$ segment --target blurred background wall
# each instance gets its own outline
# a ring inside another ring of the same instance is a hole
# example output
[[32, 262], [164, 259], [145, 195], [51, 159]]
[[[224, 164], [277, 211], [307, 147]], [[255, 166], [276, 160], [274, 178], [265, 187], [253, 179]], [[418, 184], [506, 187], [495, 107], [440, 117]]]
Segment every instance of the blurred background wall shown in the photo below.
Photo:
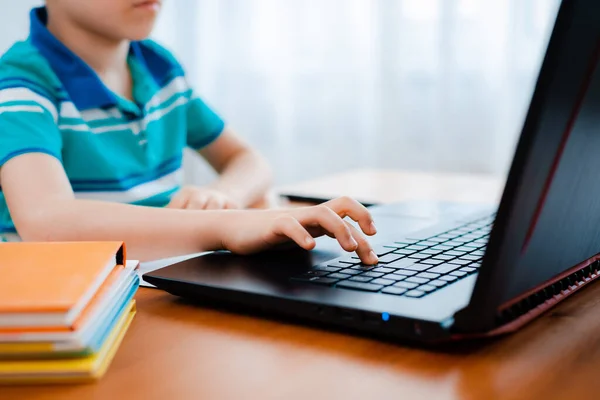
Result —
[[[558, 6], [557, 0], [166, 0], [153, 37], [174, 52], [182, 62], [198, 92], [248, 141], [260, 150], [275, 167], [277, 183], [289, 183], [358, 166], [435, 171], [472, 172], [499, 175], [506, 173], [528, 104]], [[28, 30], [28, 10], [43, 1], [25, 0], [0, 0], [0, 54], [16, 40], [26, 38]], [[188, 179], [197, 183], [208, 182], [213, 177], [208, 168], [188, 154], [186, 161]]]

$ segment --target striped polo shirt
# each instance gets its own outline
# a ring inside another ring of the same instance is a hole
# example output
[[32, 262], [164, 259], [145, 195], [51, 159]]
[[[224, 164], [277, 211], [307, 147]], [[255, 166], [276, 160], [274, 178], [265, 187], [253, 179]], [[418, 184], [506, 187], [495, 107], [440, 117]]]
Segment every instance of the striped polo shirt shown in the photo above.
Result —
[[[198, 150], [215, 140], [224, 129], [224, 122], [194, 92], [187, 83], [182, 67], [167, 50], [150, 40], [131, 43], [128, 62], [133, 82], [133, 101], [121, 97], [106, 87], [92, 69], [46, 29], [46, 11], [44, 7], [33, 9], [30, 14], [31, 28], [28, 40], [17, 43], [0, 58], [0, 167], [12, 158], [25, 153], [44, 153], [55, 157], [62, 163], [77, 198], [109, 201], [151, 206], [165, 206], [182, 183], [182, 152], [186, 146]], [[4, 197], [0, 191], [0, 232], [16, 232]]]

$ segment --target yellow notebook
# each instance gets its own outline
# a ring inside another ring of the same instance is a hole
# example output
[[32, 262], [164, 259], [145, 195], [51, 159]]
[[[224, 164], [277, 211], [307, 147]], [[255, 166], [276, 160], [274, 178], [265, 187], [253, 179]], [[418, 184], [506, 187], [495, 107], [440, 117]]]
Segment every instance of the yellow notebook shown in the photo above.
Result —
[[128, 306], [129, 312], [123, 314], [99, 352], [93, 355], [78, 359], [50, 360], [4, 361], [0, 362], [0, 384], [22, 384], [67, 383], [93, 381], [104, 375], [127, 331], [136, 312], [135, 300], [132, 300]]

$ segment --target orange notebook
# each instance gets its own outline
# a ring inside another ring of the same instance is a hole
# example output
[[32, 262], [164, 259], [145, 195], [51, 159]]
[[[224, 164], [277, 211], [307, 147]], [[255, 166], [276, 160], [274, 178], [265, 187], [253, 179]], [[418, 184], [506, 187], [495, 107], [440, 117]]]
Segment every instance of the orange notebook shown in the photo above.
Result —
[[91, 301], [117, 265], [125, 265], [125, 246], [123, 242], [69, 242], [67, 243], [0, 243], [0, 330], [13, 327], [28, 328], [71, 326]]

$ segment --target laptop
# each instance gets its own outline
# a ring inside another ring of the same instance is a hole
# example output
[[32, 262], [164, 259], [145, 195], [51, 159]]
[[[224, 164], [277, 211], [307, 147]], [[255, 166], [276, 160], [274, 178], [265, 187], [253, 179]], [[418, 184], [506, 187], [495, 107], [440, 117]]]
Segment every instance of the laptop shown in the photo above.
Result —
[[385, 226], [385, 234], [376, 236], [375, 248], [381, 260], [377, 266], [363, 266], [353, 254], [342, 252], [331, 239], [319, 240], [317, 248], [310, 252], [293, 249], [266, 252], [252, 256], [240, 256], [225, 252], [215, 252], [145, 274], [144, 279], [161, 289], [205, 305], [222, 305], [245, 311], [252, 310], [298, 322], [303, 322], [390, 339], [412, 340], [431, 343], [498, 335], [514, 331], [598, 278], [600, 263], [600, 5], [597, 0], [564, 0], [559, 9], [500, 203], [497, 207], [469, 210], [467, 205], [442, 207], [434, 224], [423, 227], [424, 218], [412, 218], [407, 204], [378, 206], [372, 209], [377, 224]]

